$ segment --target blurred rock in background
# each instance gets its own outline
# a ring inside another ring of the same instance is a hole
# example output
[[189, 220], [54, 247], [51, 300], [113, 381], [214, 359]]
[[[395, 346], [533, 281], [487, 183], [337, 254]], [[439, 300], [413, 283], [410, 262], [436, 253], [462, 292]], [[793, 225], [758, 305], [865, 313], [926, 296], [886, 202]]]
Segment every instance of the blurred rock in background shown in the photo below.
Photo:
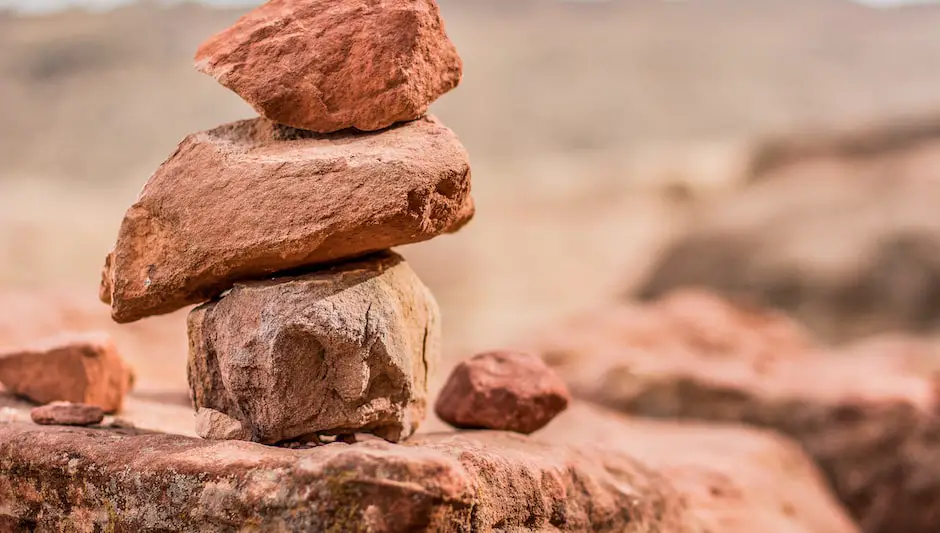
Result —
[[926, 333], [940, 327], [940, 214], [936, 207], [940, 202], [940, 115], [831, 134], [800, 135], [770, 140], [753, 149], [747, 188], [697, 207], [688, 230], [674, 240], [652, 269], [649, 278], [637, 292], [643, 298], [656, 297], [676, 287], [692, 285], [710, 288], [726, 295], [787, 311], [829, 341], [846, 341], [869, 333], [897, 330]]

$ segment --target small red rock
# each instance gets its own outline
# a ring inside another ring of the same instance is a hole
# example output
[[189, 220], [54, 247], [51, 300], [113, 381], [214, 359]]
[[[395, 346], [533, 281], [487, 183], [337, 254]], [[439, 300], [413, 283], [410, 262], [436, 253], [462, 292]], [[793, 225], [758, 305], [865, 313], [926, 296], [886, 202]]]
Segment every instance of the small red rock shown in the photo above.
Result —
[[108, 412], [115, 412], [121, 408], [124, 397], [133, 384], [133, 372], [119, 354], [113, 341], [105, 334], [60, 335], [32, 348], [0, 352], [0, 382], [12, 393], [42, 404], [57, 401], [65, 401], [95, 405]]
[[60, 425], [83, 426], [98, 424], [104, 419], [104, 411], [99, 407], [87, 404], [66, 402], [52, 402], [52, 403], [32, 409], [30, 413], [31, 418], [36, 424], [45, 425]]
[[481, 354], [461, 363], [453, 370], [438, 399], [435, 408], [437, 415], [446, 422], [458, 428], [480, 428], [515, 431], [520, 433], [529, 434], [543, 427], [568, 406], [569, 393], [563, 381], [537, 356], [525, 353], [505, 351], [497, 351]]
[[245, 15], [231, 27], [214, 36], [200, 46], [195, 58], [197, 69], [211, 76], [240, 96], [260, 114], [278, 123], [324, 133], [350, 128], [369, 131], [385, 128], [396, 122], [409, 121], [421, 117], [433, 101], [460, 83], [462, 63], [445, 30], [435, 0], [271, 0]]

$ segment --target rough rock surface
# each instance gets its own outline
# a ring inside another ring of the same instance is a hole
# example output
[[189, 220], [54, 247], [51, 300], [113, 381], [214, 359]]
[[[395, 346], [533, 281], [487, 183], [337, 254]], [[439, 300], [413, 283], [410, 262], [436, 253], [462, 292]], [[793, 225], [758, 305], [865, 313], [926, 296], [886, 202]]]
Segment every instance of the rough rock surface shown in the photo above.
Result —
[[120, 531], [230, 531], [249, 524], [261, 530], [403, 532], [523, 530], [702, 533], [680, 498], [664, 478], [623, 454], [590, 455], [562, 445], [538, 443], [514, 434], [494, 432], [418, 436], [399, 446], [375, 439], [354, 444], [336, 443], [305, 450], [292, 450], [236, 441], [207, 441], [174, 435], [146, 434], [130, 430], [104, 430], [42, 427], [15, 423], [0, 425], [0, 502], [0, 527], [57, 530], [67, 526]]
[[255, 441], [269, 443], [316, 434], [340, 434], [366, 432], [394, 441], [410, 436], [426, 416], [428, 375], [440, 356], [440, 323], [438, 307], [431, 294], [400, 256], [389, 251], [375, 256], [298, 276], [277, 278], [267, 281], [239, 284], [219, 300], [196, 308], [190, 315], [190, 384], [196, 408], [211, 408], [243, 423]]
[[543, 427], [568, 406], [569, 394], [564, 382], [537, 356], [527, 353], [507, 351], [498, 351], [479, 354], [457, 365], [453, 370], [438, 397], [435, 407], [436, 414], [443, 420], [457, 428], [480, 428], [512, 431], [529, 434]]
[[85, 404], [66, 402], [53, 402], [46, 405], [34, 408], [30, 411], [31, 421], [41, 425], [63, 425], [86, 426], [100, 423], [104, 418], [104, 411], [99, 407]]
[[940, 367], [940, 345], [899, 338], [876, 339], [835, 351], [815, 347], [790, 321], [774, 313], [743, 309], [706, 294], [683, 291], [644, 306], [622, 306], [579, 317], [541, 332], [527, 347], [544, 356], [566, 380], [574, 395], [628, 413], [646, 416], [746, 423], [776, 429], [797, 439], [822, 468], [840, 498], [868, 533], [933, 533], [940, 520], [940, 419], [937, 414]]
[[[545, 428], [533, 435], [539, 441], [572, 444], [591, 456], [604, 456], [611, 450], [626, 454], [660, 474], [681, 494], [704, 533], [847, 533], [859, 531], [831, 492], [818, 468], [797, 443], [776, 433], [733, 424], [707, 424], [627, 418], [608, 410], [575, 400], [570, 407]], [[662, 533], [673, 531], [664, 526]]]
[[344, 259], [404, 244], [426, 240], [458, 227], [473, 213], [470, 197], [470, 171], [466, 152], [451, 131], [429, 117], [376, 133], [346, 133], [324, 136], [274, 125], [263, 119], [241, 121], [187, 137], [148, 182], [135, 204], [127, 211], [114, 249], [105, 262], [100, 298], [112, 305], [112, 317], [119, 322], [128, 322], [208, 300], [242, 280], [258, 279], [276, 272]]
[[57, 401], [64, 401], [94, 405], [112, 413], [121, 409], [123, 400], [133, 383], [133, 372], [119, 354], [113, 341], [108, 336], [101, 334], [68, 334], [50, 338], [42, 343], [29, 348], [15, 349], [0, 353], [0, 382], [11, 392], [41, 404]]
[[901, 330], [920, 333], [940, 331], [940, 220], [935, 211], [940, 198], [940, 141], [931, 148], [911, 146], [908, 154], [884, 154], [879, 157], [856, 157], [843, 161], [805, 161], [778, 169], [782, 174], [705, 205], [691, 219], [688, 230], [677, 235], [650, 269], [651, 275], [630, 292], [644, 299], [655, 299], [681, 287], [694, 286], [710, 289], [723, 295], [787, 311], [827, 341], [844, 342], [879, 333]]
[[380, 2], [365, 0], [272, 0], [250, 12], [229, 28], [212, 37], [199, 48], [195, 58], [197, 68], [237, 93], [262, 115], [281, 124], [319, 132], [331, 132], [343, 129], [378, 130], [396, 122], [412, 120], [422, 116], [433, 101], [459, 84], [463, 64], [446, 34], [435, 0], [387, 0]]

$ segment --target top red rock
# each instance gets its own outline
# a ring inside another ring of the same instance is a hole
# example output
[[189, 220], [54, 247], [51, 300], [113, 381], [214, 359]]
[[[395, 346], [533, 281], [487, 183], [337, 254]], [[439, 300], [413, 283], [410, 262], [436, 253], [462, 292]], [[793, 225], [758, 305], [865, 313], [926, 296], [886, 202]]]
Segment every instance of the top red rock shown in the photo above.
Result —
[[276, 122], [298, 128], [325, 133], [351, 128], [369, 131], [384, 128], [394, 123], [420, 118], [435, 99], [458, 85], [462, 72], [462, 62], [445, 32], [438, 5], [432, 0], [272, 0], [244, 16], [231, 27], [214, 36], [200, 46], [195, 58], [197, 68], [238, 94], [264, 116]]

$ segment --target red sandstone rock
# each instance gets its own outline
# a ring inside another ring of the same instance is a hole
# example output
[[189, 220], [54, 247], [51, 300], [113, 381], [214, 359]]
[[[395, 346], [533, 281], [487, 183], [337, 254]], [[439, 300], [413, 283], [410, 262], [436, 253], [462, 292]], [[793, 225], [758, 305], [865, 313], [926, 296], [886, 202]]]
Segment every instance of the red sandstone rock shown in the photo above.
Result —
[[567, 382], [574, 395], [635, 415], [751, 424], [776, 429], [795, 438], [821, 466], [837, 494], [868, 533], [933, 533], [940, 522], [940, 424], [937, 414], [940, 399], [936, 385], [940, 371], [940, 347], [923, 341], [899, 339], [875, 340], [834, 352], [814, 345], [791, 321], [776, 313], [737, 307], [705, 293], [679, 292], [647, 305], [621, 305], [544, 329], [527, 347], [544, 356]]
[[345, 259], [403, 244], [424, 241], [460, 226], [473, 214], [470, 199], [470, 171], [465, 152], [452, 132], [429, 117], [376, 133], [351, 133], [323, 136], [277, 126], [262, 119], [243, 121], [190, 136], [150, 179], [136, 203], [126, 213], [114, 251], [107, 258], [102, 284], [102, 299], [112, 305], [112, 317], [119, 322], [128, 322], [205, 301], [230, 288], [237, 281], [258, 279], [280, 271]]
[[30, 413], [32, 421], [41, 425], [61, 425], [86, 426], [100, 423], [104, 417], [104, 411], [99, 407], [86, 404], [66, 402], [53, 402], [42, 406], [33, 408]]
[[320, 434], [372, 433], [393, 442], [409, 437], [426, 417], [428, 375], [436, 364], [440, 353], [440, 316], [434, 297], [399, 255], [387, 252], [299, 276], [287, 276], [261, 282], [238, 284], [220, 299], [196, 308], [189, 316], [190, 355], [189, 364], [190, 387], [196, 407], [212, 409], [225, 416], [202, 415], [199, 419], [199, 435], [208, 438], [234, 438], [239, 435], [265, 444]]
[[281, 124], [319, 132], [331, 132], [343, 129], [377, 130], [398, 122], [416, 119], [425, 113], [429, 105], [441, 95], [457, 86], [461, 78], [462, 62], [446, 34], [436, 3], [432, 0], [271, 0], [244, 16], [231, 27], [212, 37], [199, 48], [195, 58], [197, 68], [238, 94], [262, 115]]
[[64, 335], [48, 339], [45, 343], [31, 348], [11, 350], [0, 354], [0, 382], [13, 393], [42, 404], [58, 401], [64, 401], [94, 405], [108, 412], [120, 411], [123, 400], [133, 383], [133, 373], [118, 353], [113, 341], [104, 334]]
[[[370, 439], [351, 445], [337, 443], [306, 450], [288, 450], [240, 442], [215, 442], [135, 431], [44, 428], [21, 424], [0, 424], [0, 500], [21, 503], [0, 508], [0, 524], [12, 529], [36, 522], [41, 528], [56, 530], [64, 526], [139, 531], [158, 526], [173, 530], [227, 530], [249, 522], [262, 529], [406, 531], [600, 531], [694, 533], [792, 533], [799, 532], [858, 533], [822, 482], [818, 470], [794, 442], [778, 435], [739, 426], [631, 420], [599, 408], [577, 403], [531, 437], [488, 431], [416, 436], [401, 446]], [[165, 494], [174, 494], [174, 506], [165, 505]]]
[[623, 417], [611, 411], [576, 400], [551, 423], [532, 436], [543, 442], [564, 443], [592, 455], [603, 456], [611, 450], [627, 454], [664, 478], [682, 495], [703, 532], [728, 533], [849, 533], [859, 531], [831, 492], [821, 472], [796, 442], [774, 432], [756, 429], [737, 424], [703, 424], [686, 421], [664, 421]]
[[481, 354], [461, 363], [454, 369], [443, 388], [435, 406], [436, 413], [441, 419], [458, 428], [480, 428], [506, 430], [529, 434], [544, 426], [568, 406], [569, 394], [563, 381], [536, 356], [520, 352], [500, 351]]
[[[51, 427], [15, 423], [0, 425], [0, 502], [0, 528], [59, 531], [63, 528], [126, 531], [231, 531], [249, 524], [262, 531], [369, 531], [373, 533], [427, 531], [466, 533], [473, 531], [590, 531], [699, 533], [703, 530], [666, 478], [621, 453], [586, 453], [563, 445], [536, 442], [519, 435], [495, 432], [417, 436], [400, 446], [374, 439], [353, 444], [335, 443], [300, 451], [235, 441], [207, 441], [175, 435], [147, 434], [138, 431]], [[832, 528], [831, 533], [853, 533]]]

